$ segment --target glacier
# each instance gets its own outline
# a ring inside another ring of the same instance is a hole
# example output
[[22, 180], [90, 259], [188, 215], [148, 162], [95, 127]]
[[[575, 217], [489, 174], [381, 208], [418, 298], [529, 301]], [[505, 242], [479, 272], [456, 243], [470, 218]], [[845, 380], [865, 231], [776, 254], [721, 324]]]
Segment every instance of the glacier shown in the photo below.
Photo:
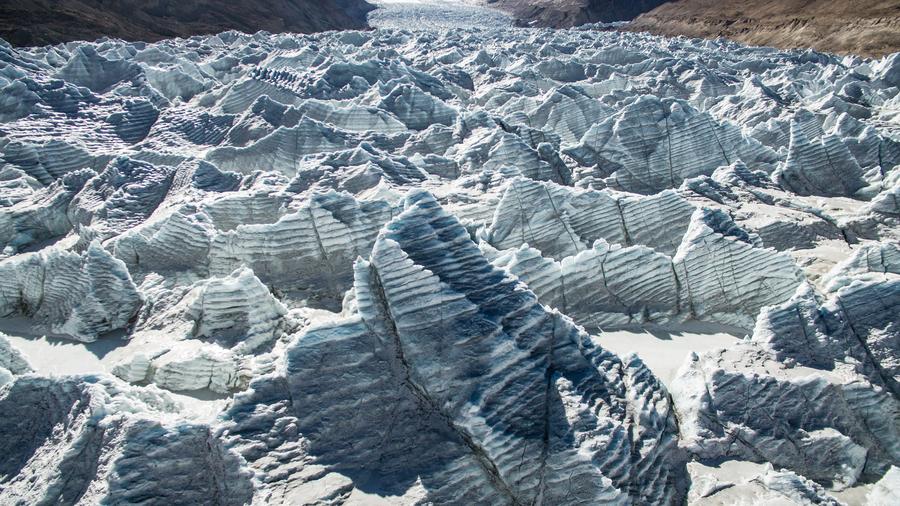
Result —
[[875, 60], [607, 30], [593, 25], [566, 30], [519, 29], [493, 11], [436, 3], [395, 3], [372, 16], [377, 29], [306, 35], [232, 32], [147, 43], [108, 39], [20, 49], [0, 41], [0, 451], [0, 504], [895, 504], [900, 491], [900, 57]]

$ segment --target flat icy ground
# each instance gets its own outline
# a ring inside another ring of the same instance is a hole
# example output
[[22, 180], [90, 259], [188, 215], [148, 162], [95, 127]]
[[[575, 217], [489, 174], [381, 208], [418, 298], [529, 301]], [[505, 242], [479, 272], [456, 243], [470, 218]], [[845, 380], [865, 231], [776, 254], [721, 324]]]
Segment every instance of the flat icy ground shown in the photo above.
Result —
[[379, 8], [369, 13], [369, 24], [375, 28], [423, 29], [482, 28], [487, 29], [504, 27], [512, 25], [512, 19], [505, 13], [478, 5], [477, 0], [375, 0], [371, 2]]
[[373, 14], [388, 29], [310, 35], [229, 33], [144, 44], [112, 40], [23, 49], [0, 45], [0, 455], [0, 504], [797, 504], [900, 505], [900, 55], [874, 60], [595, 30], [522, 30], [505, 27], [494, 14], [449, 3], [391, 4]]

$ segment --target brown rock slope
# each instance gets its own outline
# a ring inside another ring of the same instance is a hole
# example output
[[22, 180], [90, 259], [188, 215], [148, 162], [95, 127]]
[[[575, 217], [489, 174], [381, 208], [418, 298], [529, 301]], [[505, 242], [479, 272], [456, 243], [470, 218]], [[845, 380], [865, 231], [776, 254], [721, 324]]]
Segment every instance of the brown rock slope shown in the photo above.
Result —
[[0, 37], [15, 45], [26, 46], [50, 44], [75, 40], [93, 40], [105, 36], [130, 40], [155, 41], [166, 38], [215, 33], [231, 29], [252, 33], [262, 29], [271, 32], [313, 32], [334, 29], [366, 28], [366, 13], [374, 8], [364, 0], [102, 0], [0, 0]]
[[641, 13], [646, 12], [665, 2], [667, 0], [486, 0], [486, 4], [507, 12], [514, 17], [519, 25], [560, 28], [566, 28], [599, 21], [607, 22], [632, 20]]
[[663, 35], [680, 35], [709, 38], [721, 36], [748, 44], [773, 46], [784, 48], [803, 48], [812, 47], [818, 50], [867, 56], [877, 56], [900, 51], [900, 0], [679, 0], [666, 3], [638, 17], [627, 29], [635, 31], [646, 31]]

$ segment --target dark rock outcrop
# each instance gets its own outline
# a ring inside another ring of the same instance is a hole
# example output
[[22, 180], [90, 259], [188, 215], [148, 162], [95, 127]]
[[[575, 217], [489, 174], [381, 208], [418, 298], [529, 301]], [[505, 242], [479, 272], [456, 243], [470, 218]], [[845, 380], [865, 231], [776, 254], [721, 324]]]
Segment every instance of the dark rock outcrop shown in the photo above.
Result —
[[822, 51], [877, 57], [900, 51], [900, 4], [899, 0], [863, 0], [851, 2], [840, 0], [588, 0], [484, 0], [486, 4], [510, 13], [520, 26], [564, 28], [599, 22], [631, 21], [624, 29], [631, 31], [644, 31], [659, 35], [707, 38], [723, 37], [747, 44], [771, 46], [785, 49], [810, 47]]
[[233, 29], [251, 33], [261, 30], [273, 32], [300, 32], [307, 33], [338, 29], [366, 28], [366, 14], [375, 7], [363, 0], [255, 0], [251, 2], [237, 2], [221, 0], [30, 0], [26, 2], [0, 2], [0, 36], [14, 45], [25, 46], [52, 44], [77, 40], [94, 40], [103, 36], [151, 42], [173, 37], [188, 37], [193, 35], [215, 33]]
[[488, 5], [496, 7], [509, 13], [516, 18], [517, 24], [525, 26], [535, 26], [559, 28], [566, 28], [588, 23], [603, 22], [627, 21], [662, 4], [666, 0], [636, 0], [632, 1], [612, 0], [487, 0]]

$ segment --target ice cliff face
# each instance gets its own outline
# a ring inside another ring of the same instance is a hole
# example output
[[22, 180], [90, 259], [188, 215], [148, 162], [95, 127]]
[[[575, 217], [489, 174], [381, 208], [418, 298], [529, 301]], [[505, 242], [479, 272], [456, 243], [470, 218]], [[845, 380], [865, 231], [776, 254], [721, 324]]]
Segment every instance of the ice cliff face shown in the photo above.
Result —
[[[407, 196], [403, 212], [382, 231], [375, 243], [370, 260], [356, 263], [353, 291], [357, 307], [345, 319], [311, 328], [288, 346], [284, 372], [252, 382], [251, 392], [237, 399], [225, 428], [226, 437], [254, 467], [271, 464], [254, 450], [262, 440], [307, 445], [309, 462], [402, 495], [404, 484], [419, 479], [427, 491], [422, 500], [440, 502], [493, 502], [522, 504], [537, 501], [590, 503], [674, 502], [682, 468], [672, 407], [662, 386], [635, 356], [624, 360], [591, 344], [587, 335], [564, 316], [543, 306], [524, 284], [488, 263], [457, 219], [446, 213], [428, 192]], [[260, 394], [275, 389], [296, 431], [280, 432], [281, 418], [251, 415]], [[267, 493], [285, 494], [287, 503], [307, 484], [274, 482], [265, 486]], [[277, 464], [281, 469], [294, 464], [293, 458]], [[355, 434], [352, 447], [345, 443], [347, 433]]]
[[[389, 30], [311, 35], [225, 34], [144, 44], [110, 40], [23, 49], [0, 48], [0, 323], [0, 430], [0, 503], [366, 504], [379, 499], [404, 504], [696, 504], [749, 500], [836, 505], [845, 489], [888, 505], [896, 494], [900, 452], [900, 126], [897, 57], [877, 61], [591, 30]], [[740, 331], [747, 338], [675, 357], [678, 374], [667, 380], [645, 356], [610, 352], [611, 332], [642, 327], [674, 331], [689, 324]], [[43, 334], [92, 346], [118, 344], [98, 355], [103, 371], [55, 377], [19, 341]], [[193, 405], [215, 399], [213, 416], [199, 416]]]
[[213, 501], [219, 504], [243, 504], [250, 498], [249, 474], [241, 469], [237, 456], [225, 449], [212, 435], [208, 426], [186, 423], [179, 420], [170, 421], [179, 406], [159, 390], [134, 387], [109, 379], [99, 380], [95, 377], [48, 378], [28, 376], [9, 384], [0, 392], [0, 410], [3, 434], [27, 434], [27, 438], [3, 438], [3, 497], [9, 503], [53, 503], [73, 504], [88, 498], [99, 501], [130, 504], [145, 501], [148, 496], [156, 503]]

